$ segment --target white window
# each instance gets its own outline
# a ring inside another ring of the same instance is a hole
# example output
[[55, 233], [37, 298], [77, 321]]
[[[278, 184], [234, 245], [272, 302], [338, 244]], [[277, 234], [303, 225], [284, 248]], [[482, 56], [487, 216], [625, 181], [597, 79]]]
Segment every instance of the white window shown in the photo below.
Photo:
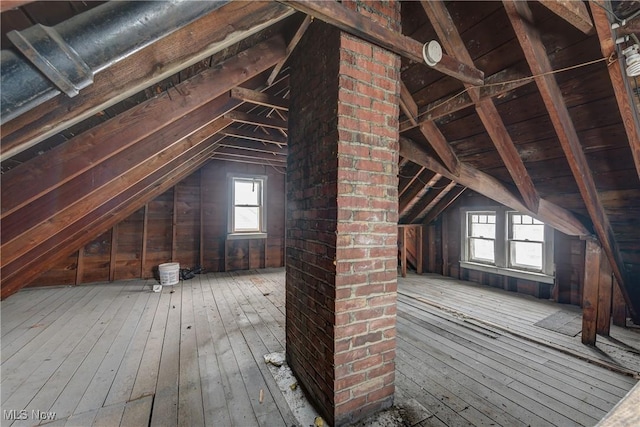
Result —
[[508, 222], [509, 226], [508, 239], [509, 249], [508, 253], [509, 257], [509, 266], [513, 268], [518, 268], [542, 272], [544, 265], [544, 223], [527, 215], [520, 214], [516, 212], [508, 212], [509, 221]]
[[230, 207], [229, 205], [229, 238], [257, 238], [266, 237], [266, 208], [265, 204], [266, 194], [266, 176], [257, 176], [231, 175], [229, 178]]
[[469, 212], [467, 217], [468, 245], [468, 258], [474, 261], [494, 264], [495, 259], [496, 216], [495, 212]]
[[554, 279], [553, 252], [553, 230], [542, 222], [526, 214], [511, 211], [504, 207], [494, 209], [478, 210], [463, 210], [462, 220], [463, 224], [461, 266], [465, 268], [489, 272], [533, 280], [546, 283], [553, 283]]

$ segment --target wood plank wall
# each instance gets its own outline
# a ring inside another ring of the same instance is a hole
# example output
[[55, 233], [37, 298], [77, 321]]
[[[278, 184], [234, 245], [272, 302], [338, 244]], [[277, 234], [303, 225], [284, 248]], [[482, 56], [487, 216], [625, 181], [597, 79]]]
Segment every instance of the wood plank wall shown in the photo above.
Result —
[[[209, 272], [215, 272], [268, 267], [280, 267], [284, 265], [285, 183], [283, 172], [267, 166], [216, 161], [212, 161], [131, 215], [111, 230], [98, 237], [78, 251], [72, 254], [28, 286], [69, 285], [105, 281], [109, 281], [111, 271], [113, 280], [156, 277], [158, 264], [165, 262], [179, 262], [182, 268], [190, 268], [201, 265]], [[267, 239], [226, 240], [227, 228], [228, 173], [267, 175]]]

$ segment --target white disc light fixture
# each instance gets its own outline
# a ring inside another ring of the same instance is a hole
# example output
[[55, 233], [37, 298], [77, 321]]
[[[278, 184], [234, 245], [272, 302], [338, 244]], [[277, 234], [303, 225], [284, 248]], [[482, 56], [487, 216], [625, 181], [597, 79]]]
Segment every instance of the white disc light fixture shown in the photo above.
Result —
[[626, 72], [627, 76], [631, 77], [640, 76], [640, 58], [639, 47], [638, 43], [625, 48], [622, 53], [626, 56]]
[[427, 65], [434, 67], [442, 58], [443, 53], [442, 52], [442, 48], [438, 41], [433, 40], [428, 42], [423, 45], [422, 54], [423, 52], [423, 58]]

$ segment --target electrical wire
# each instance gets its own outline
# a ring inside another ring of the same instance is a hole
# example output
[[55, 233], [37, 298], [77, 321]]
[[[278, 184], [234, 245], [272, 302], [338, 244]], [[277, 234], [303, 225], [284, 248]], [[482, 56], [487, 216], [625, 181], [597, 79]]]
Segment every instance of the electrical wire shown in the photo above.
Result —
[[595, 64], [601, 62], [607, 61], [607, 66], [611, 66], [615, 61], [615, 52], [608, 56], [610, 57], [605, 57], [575, 65], [565, 67], [560, 69], [525, 77], [482, 85], [478, 85], [470, 86], [461, 91], [449, 98], [433, 106], [427, 110], [419, 113], [417, 117], [418, 118], [428, 114], [443, 105], [461, 96], [471, 90], [491, 87], [496, 86], [500, 86], [532, 80], [537, 78], [555, 74], [583, 67]]

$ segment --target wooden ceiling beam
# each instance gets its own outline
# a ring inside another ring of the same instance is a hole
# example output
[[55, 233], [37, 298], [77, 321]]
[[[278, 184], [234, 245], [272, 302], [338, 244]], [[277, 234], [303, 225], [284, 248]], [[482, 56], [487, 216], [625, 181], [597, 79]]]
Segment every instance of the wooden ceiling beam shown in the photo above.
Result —
[[418, 107], [411, 93], [402, 80], [400, 82], [401, 86], [400, 99], [400, 107], [409, 120], [413, 126], [417, 126]]
[[250, 130], [251, 129], [239, 128], [231, 126], [222, 131], [224, 135], [232, 137], [236, 137], [244, 139], [267, 143], [274, 144], [281, 146], [287, 146], [287, 138], [280, 135], [267, 134], [263, 132]]
[[433, 209], [437, 207], [443, 199], [445, 199], [451, 192], [456, 187], [465, 189], [461, 187], [455, 181], [451, 181], [425, 208], [417, 217], [421, 223], [427, 225], [430, 221], [426, 222], [426, 218], [431, 216]]
[[587, 35], [593, 33], [594, 26], [585, 4], [583, 1], [567, 0], [538, 0], [541, 4], [560, 17]]
[[286, 164], [287, 160], [286, 156], [279, 155], [274, 153], [268, 153], [246, 150], [236, 147], [220, 144], [219, 148], [216, 149], [216, 153], [222, 154], [233, 157], [240, 158], [253, 159], [257, 159], [271, 162], [275, 165], [279, 165]]
[[[530, 211], [536, 212], [539, 204], [539, 196], [519, 154], [492, 100], [488, 98], [480, 98], [478, 88], [465, 83], [466, 87], [471, 98], [475, 102], [477, 112], [506, 167], [525, 204]], [[459, 61], [468, 65], [472, 65], [473, 61], [443, 1], [422, 1], [421, 3], [429, 19], [446, 51], [456, 57]]]
[[280, 172], [279, 168], [283, 168], [282, 174], [285, 174], [284, 170], [286, 170], [287, 165], [284, 163], [275, 164], [274, 162], [266, 160], [246, 158], [235, 157], [215, 152], [211, 154], [211, 159], [216, 160], [228, 162], [240, 163], [247, 164], [252, 164], [270, 167], [274, 168], [276, 171]]
[[593, 224], [594, 229], [612, 267], [613, 272], [616, 278], [623, 287], [628, 284], [624, 264], [609, 221], [599, 197], [593, 176], [574, 125], [555, 77], [551, 74], [553, 70], [539, 33], [533, 26], [533, 17], [529, 6], [524, 2], [504, 0], [503, 3], [533, 74], [538, 76], [535, 80], [579, 190]]
[[[640, 177], [640, 120], [632, 102], [634, 96], [628, 83], [624, 63], [621, 58], [616, 62], [619, 64], [611, 64], [607, 68], [611, 82], [613, 86], [615, 96], [625, 129], [638, 176]], [[601, 7], [596, 5], [590, 5], [603, 56], [608, 57], [616, 53], [615, 37], [611, 29], [611, 25], [605, 10]], [[611, 7], [610, 3], [599, 0], [593, 0], [602, 6]], [[640, 18], [636, 19], [640, 22]]]
[[[449, 179], [440, 176], [440, 179], [436, 180], [433, 185], [429, 187], [428, 191], [418, 200], [416, 204], [412, 206], [408, 213], [401, 218], [403, 222], [410, 224], [425, 214], [436, 198], [438, 198], [446, 189], [449, 185], [454, 184], [455, 186], [455, 182], [451, 181], [445, 185], [444, 182]], [[435, 184], [439, 184], [436, 188]]]
[[289, 100], [280, 97], [276, 97], [269, 94], [258, 91], [239, 87], [231, 89], [230, 94], [231, 98], [236, 99], [253, 104], [281, 110], [288, 111], [289, 105]]
[[[516, 66], [505, 69], [485, 78], [485, 85], [480, 90], [480, 99], [500, 97], [514, 90], [527, 84], [532, 83], [533, 79], [526, 79], [531, 76], [523, 71], [523, 66], [517, 65]], [[430, 103], [421, 109], [418, 114], [417, 124], [414, 125], [409, 119], [400, 123], [400, 133], [414, 128], [423, 122], [430, 120], [434, 121], [449, 114], [456, 112], [475, 105], [468, 93], [465, 92], [453, 97], [449, 96], [443, 99], [439, 99]], [[525, 68], [527, 64], [523, 64]]]
[[8, 10], [14, 9], [27, 4], [31, 3], [36, 0], [2, 0], [2, 2], [0, 2], [0, 12], [4, 12]]
[[225, 117], [235, 122], [258, 126], [261, 127], [265, 127], [282, 130], [286, 132], [288, 128], [288, 123], [286, 120], [276, 119], [268, 117], [243, 112], [239, 111], [233, 111], [226, 114]]
[[450, 145], [444, 136], [433, 121], [425, 121], [420, 124], [420, 130], [434, 150], [440, 158], [443, 164], [449, 171], [455, 175], [459, 175], [459, 167], [460, 161]]
[[279, 36], [250, 48], [243, 54], [225, 61], [225, 66], [206, 70], [190, 79], [176, 86], [183, 95], [180, 103], [165, 93], [160, 95], [134, 107], [94, 128], [89, 132], [80, 135], [48, 152], [46, 156], [39, 156], [26, 163], [12, 169], [3, 175], [1, 190], [2, 202], [1, 212], [2, 218], [71, 180], [103, 161], [130, 147], [151, 134], [170, 125], [209, 102], [224, 94], [224, 99], [228, 100], [228, 91], [233, 87], [263, 72], [284, 56], [284, 41]]
[[[423, 44], [398, 32], [389, 29], [356, 12], [349, 9], [336, 2], [330, 1], [317, 1], [279, 0], [295, 9], [312, 16], [355, 36], [384, 48], [410, 60], [420, 63], [425, 63], [422, 54]], [[442, 60], [432, 67], [442, 73], [448, 75], [461, 81], [476, 85], [482, 85], [484, 81], [484, 73], [471, 65], [465, 64], [448, 55], [443, 55]]]
[[[398, 197], [401, 198], [405, 192], [409, 190], [413, 184], [420, 176], [426, 168], [420, 166], [416, 173], [412, 176], [401, 176], [404, 175], [401, 171], [400, 175]], [[429, 172], [430, 176], [426, 179], [430, 179], [434, 174], [430, 171]]]
[[502, 182], [483, 172], [461, 162], [459, 176], [454, 176], [446, 168], [430, 155], [414, 141], [408, 138], [400, 137], [400, 154], [419, 164], [483, 195], [515, 210], [532, 216], [560, 231], [568, 235], [579, 236], [588, 236], [592, 234], [573, 213], [544, 199], [540, 199], [539, 209], [537, 213], [530, 211], [517, 196], [512, 193]]
[[243, 150], [254, 153], [262, 153], [274, 156], [283, 157], [286, 161], [287, 151], [286, 149], [279, 148], [271, 144], [265, 144], [257, 141], [247, 140], [231, 137], [225, 137], [220, 143], [220, 148], [225, 147]]
[[423, 220], [423, 224], [427, 225], [433, 221], [464, 193], [466, 187], [461, 186], [459, 187], [453, 188], [431, 209]]
[[399, 206], [398, 208], [400, 216], [404, 215], [406, 210], [416, 203], [419, 196], [424, 194], [427, 190], [435, 185], [442, 176], [443, 175], [438, 174], [424, 168], [423, 169], [420, 174], [416, 175], [412, 185], [399, 199]]
[[285, 57], [280, 61], [275, 66], [267, 80], [267, 85], [271, 86], [281, 71], [289, 57], [293, 52], [311, 23], [314, 18], [310, 16], [306, 16], [302, 23], [294, 35], [292, 39], [288, 44]]
[[79, 95], [73, 98], [59, 96], [2, 125], [0, 129], [2, 136], [0, 157], [4, 160], [69, 127], [121, 101], [193, 64], [197, 63], [255, 33], [290, 16], [294, 12], [289, 8], [273, 2], [232, 2], [213, 13], [209, 14], [172, 34], [113, 65], [106, 70], [96, 74], [92, 85], [82, 90]]

